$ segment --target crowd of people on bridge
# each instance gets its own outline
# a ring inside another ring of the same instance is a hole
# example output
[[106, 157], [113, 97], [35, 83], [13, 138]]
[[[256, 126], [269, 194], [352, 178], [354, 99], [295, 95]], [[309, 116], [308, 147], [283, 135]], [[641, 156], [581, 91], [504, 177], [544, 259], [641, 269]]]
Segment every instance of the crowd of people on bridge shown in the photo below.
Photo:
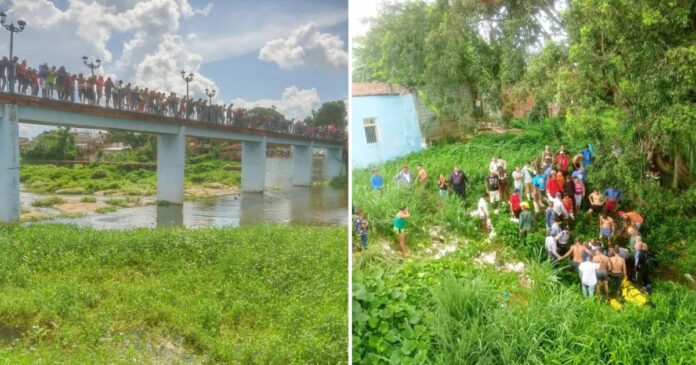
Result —
[[[651, 289], [649, 274], [654, 262], [647, 245], [642, 239], [640, 230], [645, 220], [637, 211], [618, 211], [622, 197], [621, 190], [612, 185], [601, 191], [594, 187], [589, 194], [586, 188], [587, 179], [594, 157], [592, 146], [588, 145], [572, 156], [563, 145], [555, 153], [548, 145], [538, 158], [510, 169], [506, 161], [496, 156], [491, 159], [484, 183], [485, 191], [479, 198], [474, 215], [480, 220], [480, 229], [488, 234], [492, 228], [490, 206], [496, 214], [500, 212], [500, 205], [504, 203], [511, 219], [518, 224], [519, 239], [527, 241], [535, 228], [534, 222], [543, 217], [545, 230], [544, 244], [549, 260], [555, 264], [569, 258], [571, 268], [579, 273], [583, 295], [594, 296], [595, 289], [608, 300], [619, 297], [623, 278], [630, 279], [642, 292], [649, 293]], [[459, 166], [455, 166], [448, 175], [438, 174], [437, 191], [442, 197], [452, 193], [466, 200], [469, 179]], [[407, 164], [392, 179], [394, 185], [430, 189], [428, 170], [418, 164], [414, 175]], [[398, 236], [400, 250], [404, 255], [409, 251], [405, 243], [406, 223], [409, 217], [408, 207], [400, 207], [394, 218], [394, 229]], [[587, 215], [590, 222], [597, 222], [597, 235], [590, 237], [574, 237], [573, 229], [580, 214]], [[361, 210], [354, 224], [355, 231], [361, 238], [362, 249], [367, 248], [367, 220]], [[374, 170], [370, 182], [373, 191], [379, 192], [386, 183], [378, 170]]]
[[6, 57], [0, 58], [0, 92], [10, 92], [49, 99], [104, 107], [176, 118], [187, 119], [242, 128], [249, 128], [325, 139], [342, 140], [346, 138], [345, 132], [339, 130], [333, 125], [312, 127], [301, 121], [289, 120], [275, 116], [259, 115], [251, 115], [245, 108], [234, 108], [234, 103], [215, 105], [202, 98], [196, 99], [172, 92], [164, 92], [113, 79], [109, 76], [68, 72], [64, 66], [57, 67], [44, 63], [35, 68], [28, 65], [26, 60], [19, 60], [16, 56], [11, 60]]

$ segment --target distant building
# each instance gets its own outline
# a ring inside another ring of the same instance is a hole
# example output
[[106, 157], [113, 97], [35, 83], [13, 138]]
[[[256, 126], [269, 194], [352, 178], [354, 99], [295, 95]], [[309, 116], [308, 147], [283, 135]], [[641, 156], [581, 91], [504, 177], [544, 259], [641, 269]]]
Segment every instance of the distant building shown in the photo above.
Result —
[[353, 167], [362, 168], [387, 161], [422, 149], [425, 143], [421, 131], [421, 120], [425, 116], [421, 111], [422, 104], [416, 93], [405, 87], [389, 85], [385, 83], [353, 83], [352, 91], [351, 108], [352, 115], [350, 137], [352, 160]]

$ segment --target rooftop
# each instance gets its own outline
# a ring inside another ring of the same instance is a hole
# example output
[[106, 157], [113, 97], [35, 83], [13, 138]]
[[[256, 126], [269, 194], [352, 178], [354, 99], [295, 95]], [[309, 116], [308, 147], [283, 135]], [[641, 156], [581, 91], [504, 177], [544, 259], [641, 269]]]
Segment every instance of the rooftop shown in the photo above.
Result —
[[372, 82], [370, 83], [352, 83], [352, 96], [366, 96], [389, 95], [399, 95], [408, 94], [412, 92], [408, 87], [404, 86], [394, 85], [390, 85], [386, 83], [378, 82]]

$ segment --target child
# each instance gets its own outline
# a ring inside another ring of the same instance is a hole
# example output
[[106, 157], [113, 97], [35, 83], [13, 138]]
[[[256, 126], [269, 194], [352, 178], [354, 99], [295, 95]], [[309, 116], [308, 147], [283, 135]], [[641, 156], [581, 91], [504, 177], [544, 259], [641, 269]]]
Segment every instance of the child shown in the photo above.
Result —
[[367, 233], [368, 221], [364, 219], [364, 213], [362, 209], [360, 209], [356, 212], [356, 216], [354, 222], [355, 231], [356, 235], [360, 237], [362, 250], [367, 250]]

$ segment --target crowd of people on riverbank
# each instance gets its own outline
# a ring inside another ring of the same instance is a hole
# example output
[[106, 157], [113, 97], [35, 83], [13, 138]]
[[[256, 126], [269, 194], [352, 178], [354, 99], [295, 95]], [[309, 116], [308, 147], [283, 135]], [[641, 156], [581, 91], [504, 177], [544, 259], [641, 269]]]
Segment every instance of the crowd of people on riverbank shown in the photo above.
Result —
[[[480, 221], [481, 230], [488, 233], [492, 228], [490, 206], [495, 213], [499, 213], [501, 203], [505, 202], [511, 219], [518, 224], [520, 239], [527, 241], [535, 228], [534, 222], [543, 217], [545, 224], [545, 247], [550, 261], [555, 264], [565, 259], [570, 259], [570, 268], [578, 272], [584, 296], [592, 296], [596, 290], [608, 300], [621, 296], [621, 283], [625, 277], [635, 283], [641, 291], [649, 293], [651, 289], [650, 274], [654, 261], [640, 233], [644, 218], [635, 211], [618, 211], [622, 197], [621, 190], [612, 185], [601, 191], [594, 187], [589, 195], [586, 186], [588, 171], [591, 167], [594, 156], [591, 144], [572, 156], [563, 145], [556, 153], [547, 145], [539, 157], [520, 166], [515, 166], [509, 175], [507, 162], [496, 156], [491, 159], [484, 183], [485, 190], [478, 200], [475, 215]], [[438, 174], [437, 185], [438, 194], [442, 196], [452, 193], [466, 200], [469, 179], [459, 166], [455, 166], [448, 176]], [[406, 164], [392, 179], [395, 185], [429, 187], [429, 174], [422, 165], [417, 165], [414, 175]], [[394, 231], [398, 234], [399, 247], [403, 255], [409, 251], [405, 243], [406, 222], [409, 217], [408, 207], [400, 207], [394, 218]], [[580, 214], [587, 215], [590, 222], [597, 221], [598, 233], [589, 237], [574, 237], [573, 227]], [[361, 238], [362, 247], [367, 248], [367, 222], [361, 210], [355, 222], [355, 229]], [[379, 170], [374, 170], [370, 182], [373, 191], [380, 191], [385, 184]]]
[[342, 140], [346, 138], [345, 132], [337, 129], [334, 125], [312, 127], [303, 122], [265, 115], [251, 115], [243, 108], [234, 108], [233, 103], [215, 105], [202, 98], [196, 99], [172, 92], [164, 92], [113, 79], [109, 76], [68, 72], [64, 66], [57, 67], [44, 63], [35, 68], [28, 65], [26, 60], [20, 60], [15, 56], [11, 60], [6, 57], [0, 58], [0, 92], [9, 92], [42, 98], [130, 111], [183, 119], [187, 119], [216, 124], [278, 132], [325, 139]]

